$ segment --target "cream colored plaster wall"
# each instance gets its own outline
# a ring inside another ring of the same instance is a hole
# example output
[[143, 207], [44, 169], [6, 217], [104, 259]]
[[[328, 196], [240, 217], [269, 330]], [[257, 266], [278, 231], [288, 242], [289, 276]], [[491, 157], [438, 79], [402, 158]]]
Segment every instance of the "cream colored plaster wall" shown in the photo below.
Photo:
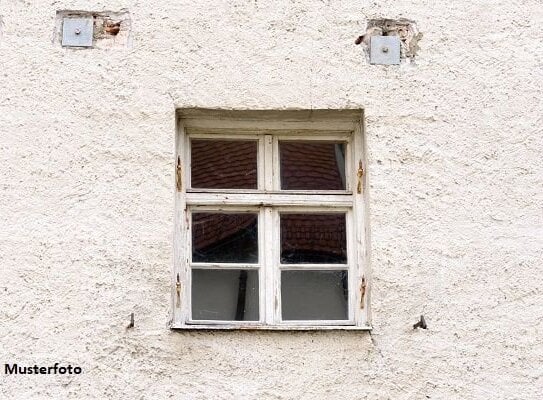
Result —
[[[419, 0], [297, 0], [165, 1], [111, 0], [0, 0], [0, 281], [0, 397], [17, 399], [160, 398], [201, 399], [543, 399], [543, 126], [543, 7], [540, 0]], [[373, 334], [340, 332], [173, 332], [167, 329], [172, 261], [175, 107], [264, 108], [366, 108], [372, 226]], [[57, 10], [119, 11], [126, 7], [132, 18], [132, 47], [72, 51], [52, 42]], [[423, 36], [416, 64], [393, 67], [370, 66], [354, 40], [365, 31], [367, 18], [403, 17], [416, 21]], [[23, 365], [67, 363], [84, 367], [80, 376], [6, 376], [2, 364], [16, 362]], [[430, 329], [413, 331], [412, 326], [423, 312]], [[137, 321], [134, 330], [125, 330], [133, 310]]]

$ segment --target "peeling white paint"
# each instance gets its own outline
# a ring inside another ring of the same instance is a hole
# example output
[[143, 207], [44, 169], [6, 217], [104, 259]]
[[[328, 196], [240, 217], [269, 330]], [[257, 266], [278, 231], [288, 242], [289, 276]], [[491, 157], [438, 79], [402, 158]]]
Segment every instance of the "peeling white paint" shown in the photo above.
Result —
[[[90, 7], [87, 1], [1, 2], [5, 30], [0, 45], [0, 260], [0, 376], [1, 398], [56, 399], [112, 398], [261, 399], [542, 399], [543, 265], [543, 166], [541, 161], [543, 98], [543, 10], [539, 0], [424, 2], [385, 0], [378, 2], [269, 1], [186, 2], [108, 0], [92, 2], [96, 10], [129, 8], [132, 20], [133, 47], [67, 51], [50, 40], [57, 10]], [[167, 327], [170, 305], [174, 189], [175, 107], [270, 108], [365, 108], [368, 146], [372, 243], [372, 333], [340, 332], [171, 332]], [[370, 66], [354, 40], [365, 32], [367, 20], [383, 17], [413, 19], [424, 34], [415, 64], [396, 67]], [[31, 365], [72, 364], [84, 368], [79, 376], [4, 376], [3, 362]], [[412, 330], [423, 313], [429, 330]], [[134, 311], [135, 328], [125, 329]]]

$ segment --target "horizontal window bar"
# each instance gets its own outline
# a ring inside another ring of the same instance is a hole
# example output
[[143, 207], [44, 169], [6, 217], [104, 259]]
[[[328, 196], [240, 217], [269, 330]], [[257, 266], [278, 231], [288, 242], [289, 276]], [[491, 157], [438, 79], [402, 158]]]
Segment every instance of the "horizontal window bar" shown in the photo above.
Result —
[[278, 324], [285, 326], [295, 326], [299, 325], [306, 326], [312, 326], [312, 325], [316, 326], [349, 325], [355, 325], [355, 322], [352, 320], [290, 320], [286, 321], [279, 321]]
[[278, 269], [285, 270], [341, 270], [349, 270], [349, 265], [345, 264], [280, 264]]
[[247, 139], [258, 140], [262, 138], [262, 134], [257, 133], [253, 130], [249, 130], [244, 132], [242, 137], [239, 132], [233, 131], [226, 131], [219, 130], [214, 133], [214, 130], [199, 130], [195, 133], [191, 131], [187, 136], [191, 139], [218, 139], [216, 140], [226, 139], [246, 140]]
[[[217, 325], [228, 326], [232, 326], [240, 323], [240, 321], [230, 320], [188, 320], [186, 323], [192, 326], [201, 324], [213, 326]], [[262, 326], [263, 322], [260, 320], [255, 321], [244, 321], [241, 323], [245, 326]]]
[[258, 269], [262, 266], [258, 264], [229, 263], [191, 263], [190, 266], [191, 269]]
[[352, 137], [352, 130], [328, 130], [305, 129], [262, 129], [240, 128], [186, 128], [186, 135], [191, 138], [252, 138], [256, 139], [261, 138], [265, 135], [271, 135], [282, 140], [333, 140], [347, 142], [351, 141]]
[[[368, 325], [357, 326], [353, 324], [349, 325], [340, 325], [336, 324], [332, 325], [290, 325], [286, 324], [276, 325], [267, 325], [256, 323], [244, 322], [243, 324], [233, 323], [214, 324], [210, 323], [199, 323], [203, 321], [198, 321], [198, 323], [176, 324], [171, 325], [171, 329], [178, 330], [258, 330], [281, 331], [289, 331], [294, 330], [307, 331], [330, 330], [363, 331], [368, 331], [372, 330], [372, 326]], [[213, 323], [217, 321], [209, 321]]]
[[339, 207], [352, 207], [354, 200], [353, 195], [327, 194], [306, 195], [294, 194], [272, 193], [254, 193], [250, 194], [242, 193], [192, 193], [188, 192], [186, 198], [187, 205], [227, 205], [231, 204], [242, 205], [271, 206], [306, 206], [338, 208]]
[[344, 121], [340, 120], [330, 121], [325, 120], [317, 121], [285, 121], [269, 120], [265, 121], [259, 120], [234, 120], [220, 119], [216, 120], [204, 119], [182, 119], [182, 125], [188, 134], [198, 133], [203, 131], [215, 133], [214, 132], [234, 131], [239, 134], [243, 134], [246, 131], [253, 133], [257, 131], [268, 134], [276, 134], [287, 131], [289, 132], [298, 131], [309, 131], [317, 133], [332, 135], [355, 131], [359, 121]]
[[298, 194], [303, 195], [311, 195], [315, 196], [328, 195], [340, 195], [349, 196], [353, 194], [351, 191], [339, 190], [326, 190], [322, 191], [316, 190], [292, 190], [270, 191], [261, 190], [241, 189], [211, 189], [191, 188], [187, 189], [187, 193], [206, 193], [239, 194], [259, 194], [282, 195], [294, 195]]

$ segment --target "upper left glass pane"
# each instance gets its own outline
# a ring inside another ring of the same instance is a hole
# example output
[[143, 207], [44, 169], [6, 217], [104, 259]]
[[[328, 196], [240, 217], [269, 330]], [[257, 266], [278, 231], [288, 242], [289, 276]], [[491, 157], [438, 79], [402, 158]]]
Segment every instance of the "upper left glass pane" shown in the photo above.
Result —
[[191, 139], [191, 188], [219, 189], [258, 189], [257, 174], [257, 164], [258, 140], [225, 140]]

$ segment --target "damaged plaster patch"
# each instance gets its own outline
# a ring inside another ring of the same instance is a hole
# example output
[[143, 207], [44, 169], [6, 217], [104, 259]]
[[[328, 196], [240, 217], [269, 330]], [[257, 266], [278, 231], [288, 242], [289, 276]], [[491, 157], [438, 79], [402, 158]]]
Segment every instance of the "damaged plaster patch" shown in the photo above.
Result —
[[372, 36], [398, 36], [400, 39], [400, 59], [405, 62], [409, 62], [414, 61], [416, 55], [419, 48], [418, 43], [423, 35], [419, 32], [415, 22], [404, 18], [396, 20], [388, 19], [372, 19], [368, 21], [366, 33], [356, 39], [355, 44], [363, 44], [367, 57], [369, 58], [370, 41]]
[[92, 11], [64, 10], [62, 11], [57, 11], [53, 42], [62, 44], [62, 38], [63, 20], [66, 18], [93, 18], [93, 43], [92, 48], [102, 49], [107, 48], [130, 47], [131, 43], [131, 21], [130, 14], [127, 10], [94, 12]]

